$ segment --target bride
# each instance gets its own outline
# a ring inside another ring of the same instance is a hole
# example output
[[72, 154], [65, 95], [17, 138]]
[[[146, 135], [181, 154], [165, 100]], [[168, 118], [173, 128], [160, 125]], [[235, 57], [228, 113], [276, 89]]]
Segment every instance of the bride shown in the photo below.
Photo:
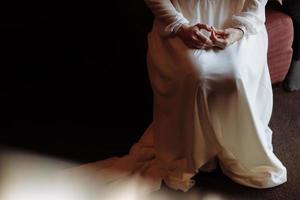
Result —
[[79, 166], [74, 172], [86, 169], [94, 169], [104, 182], [115, 183], [137, 175], [148, 181], [148, 191], [159, 190], [162, 181], [168, 186], [175, 190], [188, 191], [196, 182], [191, 178], [200, 171], [208, 172], [214, 170], [219, 165], [223, 173], [236, 182], [245, 186], [257, 188], [268, 188], [277, 186], [287, 181], [287, 172], [285, 167], [273, 152], [272, 139], [272, 131], [268, 125], [272, 113], [273, 101], [273, 96], [267, 60], [268, 37], [265, 25], [265, 6], [268, 0], [144, 0], [155, 16], [152, 29], [148, 36], [147, 68], [154, 96], [153, 115], [153, 121], [145, 131], [138, 142], [131, 147], [129, 154]]

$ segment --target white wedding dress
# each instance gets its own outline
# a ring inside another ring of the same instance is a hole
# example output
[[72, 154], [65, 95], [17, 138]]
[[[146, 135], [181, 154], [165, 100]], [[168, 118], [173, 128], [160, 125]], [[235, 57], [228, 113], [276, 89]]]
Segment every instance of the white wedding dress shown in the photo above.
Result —
[[[279, 185], [287, 181], [287, 172], [285, 167], [273, 152], [272, 143], [272, 131], [268, 125], [271, 116], [273, 104], [273, 96], [267, 60], [268, 37], [265, 26], [265, 5], [268, 0], [145, 0], [147, 4], [155, 16], [153, 27], [148, 36], [148, 72], [154, 95], [153, 120], [138, 142], [132, 146], [128, 155], [109, 159], [87, 164], [74, 169], [74, 173], [86, 169], [94, 169], [98, 176], [103, 182], [112, 183], [122, 182], [138, 175], [149, 182], [148, 191], [154, 191], [159, 189], [162, 181], [170, 187], [176, 190], [188, 191], [195, 183], [192, 177], [199, 171], [213, 171], [219, 163], [223, 173], [236, 182], [243, 185], [256, 188], [267, 188]], [[245, 30], [244, 38], [222, 50], [200, 50], [190, 49], [178, 38], [172, 36], [172, 32], [177, 30], [183, 24], [195, 24], [201, 22], [221, 29], [232, 26], [239, 26]]]

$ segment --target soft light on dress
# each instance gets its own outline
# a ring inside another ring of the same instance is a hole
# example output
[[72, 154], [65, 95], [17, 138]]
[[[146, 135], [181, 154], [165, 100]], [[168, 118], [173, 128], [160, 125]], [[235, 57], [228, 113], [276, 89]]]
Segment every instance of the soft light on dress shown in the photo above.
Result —
[[[224, 174], [236, 182], [243, 185], [256, 188], [267, 188], [279, 185], [287, 181], [287, 170], [273, 152], [272, 141], [272, 131], [268, 125], [272, 113], [273, 101], [272, 87], [268, 67], [267, 59], [268, 37], [265, 26], [265, 5], [268, 0], [144, 0], [155, 15], [152, 31], [148, 34], [148, 52], [147, 57], [149, 78], [153, 89], [154, 101], [153, 120], [140, 139], [130, 150], [129, 154], [120, 158], [116, 157], [102, 161], [81, 166], [73, 172], [89, 168], [97, 169], [97, 173], [104, 175], [115, 170], [122, 172], [107, 176], [101, 181], [115, 182], [139, 175], [150, 181], [149, 191], [159, 190], [162, 179], [170, 188], [188, 191], [195, 183], [192, 178], [199, 170], [204, 171], [214, 170], [218, 162]], [[172, 36], [172, 31], [176, 30], [182, 23], [195, 24], [200, 22], [207, 24], [219, 29], [234, 26], [244, 26], [246, 31], [242, 39], [223, 50], [202, 50], [190, 49], [178, 38]]]

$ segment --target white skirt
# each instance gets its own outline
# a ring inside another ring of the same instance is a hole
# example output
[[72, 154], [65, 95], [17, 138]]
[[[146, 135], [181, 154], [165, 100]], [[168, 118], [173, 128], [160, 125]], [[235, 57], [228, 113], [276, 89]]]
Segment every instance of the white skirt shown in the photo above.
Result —
[[[163, 29], [155, 19], [152, 31], [148, 34], [148, 52], [147, 57], [149, 78], [152, 86], [154, 98], [153, 115], [153, 120], [138, 142], [132, 146], [128, 155], [81, 166], [73, 171], [91, 168], [97, 169], [97, 173], [106, 176], [100, 180], [107, 182], [118, 182], [138, 175], [148, 182], [148, 191], [154, 191], [160, 188], [162, 179], [170, 187], [177, 190], [188, 191], [195, 183], [192, 177], [199, 171], [213, 171], [219, 162], [222, 172], [236, 182], [243, 185], [256, 188], [267, 188], [279, 185], [287, 181], [287, 170], [273, 152], [272, 143], [272, 131], [268, 125], [272, 113], [273, 101], [272, 87], [267, 62], [268, 37], [266, 29], [254, 35], [242, 39], [223, 50], [196, 50], [190, 49], [177, 37], [163, 37]], [[229, 26], [231, 16], [242, 8], [243, 1], [235, 0], [174, 0], [173, 4], [192, 24], [200, 22], [219, 28], [225, 28]]]

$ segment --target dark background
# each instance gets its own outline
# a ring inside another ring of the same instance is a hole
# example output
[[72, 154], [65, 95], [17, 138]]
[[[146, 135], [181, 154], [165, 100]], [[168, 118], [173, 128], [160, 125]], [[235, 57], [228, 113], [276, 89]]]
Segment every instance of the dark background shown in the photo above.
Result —
[[50, 0], [37, 1], [1, 1], [0, 6], [0, 46], [1, 50], [0, 59], [0, 108], [1, 122], [0, 132], [1, 136], [0, 143], [2, 147], [12, 147], [82, 162], [87, 162], [101, 159], [115, 155], [124, 155], [145, 130], [152, 120], [152, 91], [148, 77], [146, 65], [147, 35], [151, 28], [152, 20], [151, 13], [142, 0], [110, 1]]

